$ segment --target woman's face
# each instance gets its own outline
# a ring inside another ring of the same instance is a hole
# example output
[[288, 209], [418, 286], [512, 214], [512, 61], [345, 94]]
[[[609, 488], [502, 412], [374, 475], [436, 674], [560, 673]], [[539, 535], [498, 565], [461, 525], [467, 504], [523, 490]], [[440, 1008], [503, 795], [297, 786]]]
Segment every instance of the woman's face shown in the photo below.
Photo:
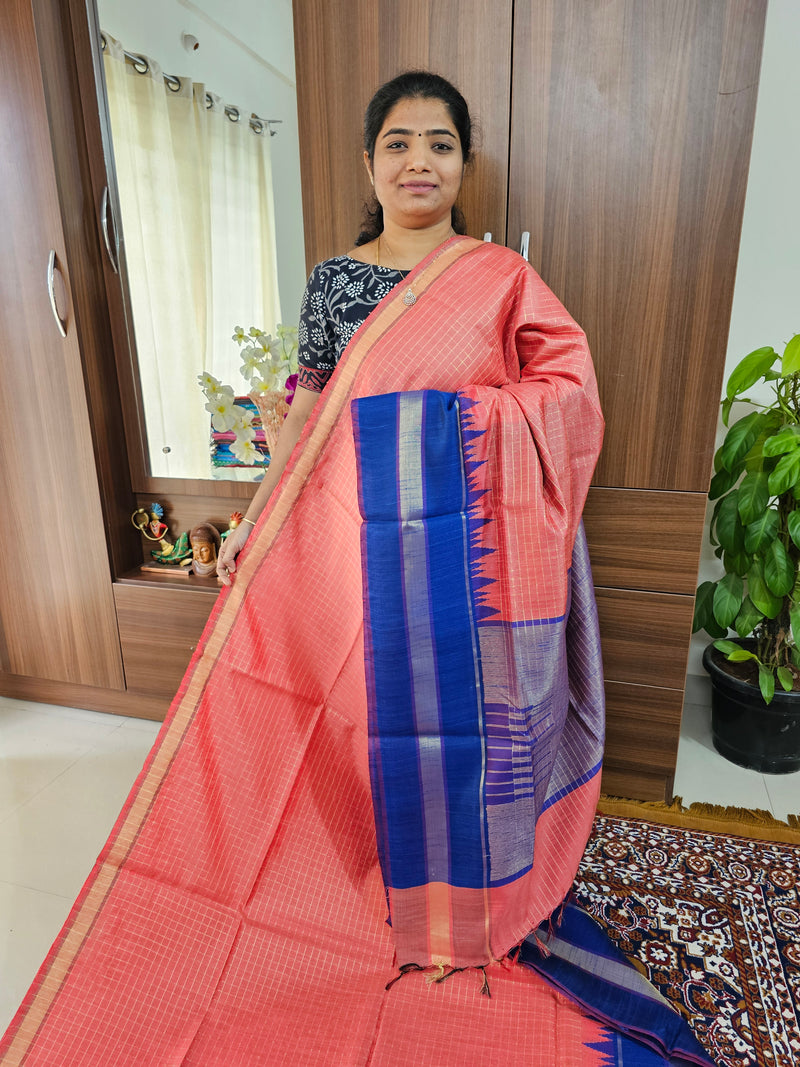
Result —
[[376, 195], [383, 208], [385, 219], [404, 227], [417, 229], [434, 225], [449, 217], [461, 185], [464, 167], [460, 140], [455, 126], [444, 103], [440, 100], [413, 98], [399, 101], [389, 113], [377, 138], [372, 165], [365, 152], [365, 161], [373, 179]]

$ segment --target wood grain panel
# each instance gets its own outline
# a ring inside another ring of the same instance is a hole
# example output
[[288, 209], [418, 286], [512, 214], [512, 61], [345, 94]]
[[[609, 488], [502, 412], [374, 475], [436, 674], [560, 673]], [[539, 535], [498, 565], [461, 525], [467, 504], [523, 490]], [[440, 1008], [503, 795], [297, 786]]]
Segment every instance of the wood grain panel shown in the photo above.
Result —
[[513, 244], [522, 230], [532, 231], [531, 261], [587, 332], [598, 370], [608, 435], [594, 481], [601, 486], [706, 491], [710, 474], [753, 125], [766, 3], [762, 0], [532, 0], [515, 8], [508, 244]]
[[479, 152], [465, 180], [461, 202], [471, 235], [481, 237], [489, 229], [502, 244], [506, 221], [512, 0], [498, 0], [490, 12], [481, 0], [354, 0], [346, 4], [331, 4], [323, 0], [295, 0], [293, 6], [307, 266], [351, 248], [360, 227], [361, 209], [370, 192], [362, 157], [362, 126], [364, 109], [377, 86], [404, 70], [419, 67], [435, 70], [454, 82], [463, 93], [482, 129]]
[[121, 689], [107, 689], [12, 674], [0, 673], [0, 695], [13, 699], [31, 701], [158, 721], [163, 721], [169, 708], [172, 694], [159, 696]]
[[601, 778], [601, 792], [607, 796], [646, 801], [670, 802], [672, 798], [673, 778], [639, 771], [604, 766]]
[[[70, 45], [77, 34], [79, 44], [86, 34], [86, 4], [75, 4], [80, 20], [72, 23], [68, 3], [34, 0], [37, 36], [43, 74], [65, 241], [70, 264], [76, 327], [80, 341], [98, 478], [113, 572], [120, 574], [134, 565], [138, 551], [137, 538], [126, 529], [132, 498], [128, 460], [104, 280], [98, 229], [100, 195], [93, 197], [88, 151], [84, 133], [84, 113], [78, 72], [81, 68]], [[94, 109], [88, 108], [87, 117], [96, 116]]]
[[[3, 387], [0, 391], [0, 421], [3, 427], [3, 447], [0, 462], [0, 542], [5, 548], [0, 585], [0, 617], [4, 631], [8, 670], [16, 674], [117, 689], [124, 684], [93, 448], [60, 207], [36, 37], [30, 0], [10, 0], [0, 6], [0, 39], [4, 63], [0, 64], [0, 97], [3, 101], [3, 121], [0, 125], [0, 205], [3, 268], [0, 272], [0, 350], [3, 356]], [[49, 304], [45, 280], [50, 250], [55, 250], [63, 281], [58, 287], [60, 311], [67, 321], [67, 338], [60, 337]]]
[[594, 580], [596, 585], [694, 595], [702, 540], [707, 500], [706, 494], [614, 489], [591, 487], [583, 515], [590, 552]]
[[217, 590], [202, 588], [178, 588], [116, 583], [114, 589], [127, 688], [135, 692], [154, 695], [169, 700], [176, 692], [217, 597]]
[[694, 602], [693, 597], [673, 594], [602, 588], [595, 588], [599, 618], [605, 677], [610, 681], [662, 687], [683, 691]]
[[683, 690], [608, 681], [606, 685], [606, 743], [604, 764], [618, 768], [626, 767], [645, 772], [669, 775], [674, 773], [683, 703]]

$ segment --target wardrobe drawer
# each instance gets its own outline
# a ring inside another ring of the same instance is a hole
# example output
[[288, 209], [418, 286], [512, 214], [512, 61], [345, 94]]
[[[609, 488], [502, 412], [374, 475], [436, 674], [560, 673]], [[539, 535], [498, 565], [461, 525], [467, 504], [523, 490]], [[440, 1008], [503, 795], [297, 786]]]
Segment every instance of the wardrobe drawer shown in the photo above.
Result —
[[675, 769], [684, 691], [609, 681], [606, 685], [606, 740], [604, 766], [641, 771], [645, 773], [672, 774]]
[[178, 688], [216, 599], [216, 590], [162, 588], [154, 586], [115, 583], [114, 591], [127, 689], [171, 698]]
[[604, 670], [607, 680], [683, 690], [694, 605], [693, 596], [664, 593], [654, 593], [625, 589], [595, 588], [600, 627]]
[[694, 595], [708, 497], [701, 493], [591, 487], [583, 514], [595, 584], [604, 587], [650, 590]]

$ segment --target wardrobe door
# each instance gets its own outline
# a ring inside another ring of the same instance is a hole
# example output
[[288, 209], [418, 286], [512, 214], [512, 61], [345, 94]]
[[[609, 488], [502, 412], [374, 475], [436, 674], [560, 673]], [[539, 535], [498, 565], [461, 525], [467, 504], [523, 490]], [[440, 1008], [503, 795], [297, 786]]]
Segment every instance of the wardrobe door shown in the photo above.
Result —
[[428, 68], [452, 80], [463, 92], [480, 127], [479, 152], [466, 177], [460, 201], [471, 235], [481, 237], [488, 231], [502, 244], [506, 226], [506, 194], [508, 175], [509, 86], [511, 74], [512, 0], [497, 0], [489, 12], [482, 0], [352, 0], [346, 4], [332, 4], [323, 0], [294, 0], [295, 40], [306, 253], [308, 268], [318, 261], [350, 249], [360, 228], [362, 206], [371, 193], [363, 161], [362, 125], [364, 109], [378, 85], [409, 68]]
[[586, 528], [595, 569], [610, 704], [604, 784], [609, 791], [658, 800], [670, 791], [677, 747], [694, 592], [716, 428], [755, 107], [766, 3], [762, 0], [530, 0], [515, 7], [509, 212], [509, 244], [524, 230], [531, 231], [531, 261], [587, 332], [596, 365], [608, 431], [586, 510]]
[[4, 100], [0, 135], [0, 216], [3, 220], [0, 277], [0, 349], [3, 361], [3, 387], [0, 391], [0, 423], [4, 430], [0, 461], [0, 668], [6, 673], [121, 690], [124, 683], [106, 545], [78, 339], [76, 332], [37, 41], [30, 0], [5, 0], [0, 6], [0, 99]]
[[752, 136], [766, 1], [758, 0], [533, 0], [516, 5], [509, 227], [510, 239], [523, 229], [532, 231], [531, 261], [589, 334], [597, 367], [609, 433], [595, 477], [596, 485], [707, 492]]

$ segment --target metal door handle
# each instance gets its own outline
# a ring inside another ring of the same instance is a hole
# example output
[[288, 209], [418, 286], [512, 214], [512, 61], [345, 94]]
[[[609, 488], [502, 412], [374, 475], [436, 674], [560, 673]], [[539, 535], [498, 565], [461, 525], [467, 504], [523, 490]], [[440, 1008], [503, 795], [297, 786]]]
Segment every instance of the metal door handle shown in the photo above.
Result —
[[521, 238], [520, 255], [527, 261], [529, 261], [529, 255], [530, 233], [529, 231], [524, 231]]
[[61, 317], [58, 310], [55, 297], [54, 286], [54, 279], [56, 264], [56, 254], [55, 250], [51, 250], [49, 254], [47, 278], [48, 295], [52, 312], [57, 324], [60, 333], [63, 338], [67, 337], [66, 326], [66, 320]]
[[119, 274], [116, 249], [112, 250], [112, 246], [110, 238], [108, 220], [109, 196], [108, 186], [105, 186], [103, 192], [101, 208], [101, 227], [106, 250], [109, 261], [115, 274]]

